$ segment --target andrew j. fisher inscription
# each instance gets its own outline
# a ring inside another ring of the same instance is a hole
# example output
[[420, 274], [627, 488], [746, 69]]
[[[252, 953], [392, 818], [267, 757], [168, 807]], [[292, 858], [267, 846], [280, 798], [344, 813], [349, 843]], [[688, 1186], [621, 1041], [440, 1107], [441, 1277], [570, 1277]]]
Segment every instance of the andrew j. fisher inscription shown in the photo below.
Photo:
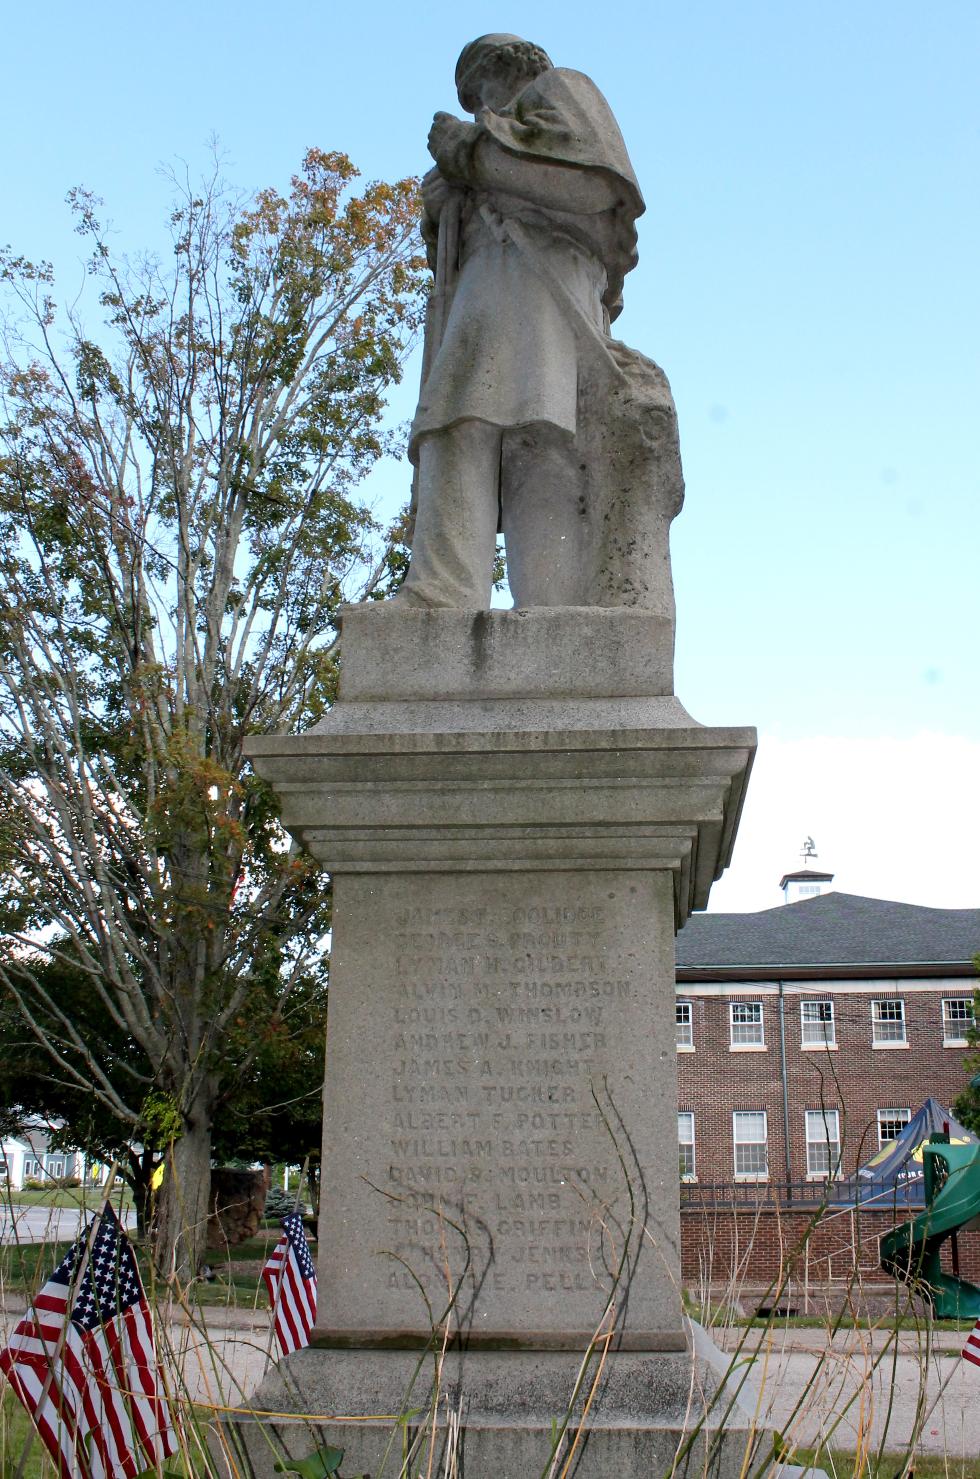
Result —
[[[600, 890], [586, 874], [550, 872], [536, 880], [516, 875], [429, 876], [412, 885], [413, 902], [387, 904], [365, 879], [345, 879], [340, 888], [351, 922], [331, 1004], [331, 1033], [346, 1016], [345, 958], [357, 959], [361, 987], [370, 989], [375, 1072], [357, 1092], [356, 1152], [365, 1178], [350, 1188], [350, 1200], [329, 1206], [320, 1235], [360, 1249], [361, 1279], [354, 1321], [348, 1297], [335, 1307], [328, 1292], [318, 1318], [319, 1340], [346, 1344], [385, 1328], [417, 1346], [429, 1337], [422, 1292], [434, 1310], [454, 1299], [454, 1323], [471, 1340], [559, 1348], [589, 1339], [621, 1280], [640, 1259], [640, 1201], [649, 1194], [652, 1163], [624, 1128], [655, 1112], [670, 1122], [674, 1108], [651, 1081], [650, 1044], [662, 1044], [670, 1004], [658, 998], [670, 942], [656, 939], [657, 889], [640, 875], [606, 873]], [[354, 1090], [341, 1064], [327, 1077], [327, 1114]], [[632, 916], [637, 896], [647, 897], [647, 931], [638, 931]], [[677, 1259], [675, 1218], [662, 1228], [671, 1263]], [[663, 1345], [664, 1331], [645, 1324], [642, 1337]], [[669, 1193], [662, 1170], [653, 1189], [661, 1201]], [[546, 1303], [551, 1295], [561, 1295], [560, 1317]], [[645, 1297], [637, 1289], [635, 1317], [639, 1322]], [[673, 1147], [667, 1164], [677, 1177]]]
[[[589, 1269], [591, 1218], [616, 1192], [610, 1164], [582, 1165], [579, 1147], [603, 1132], [603, 1115], [595, 1104], [582, 1105], [583, 1086], [598, 1082], [607, 1044], [604, 1013], [632, 996], [632, 982], [608, 977], [601, 906], [538, 908], [412, 911], [404, 916], [405, 932], [395, 938], [392, 1111], [390, 1182], [433, 1208], [451, 1207], [456, 1216], [475, 1216], [495, 1233], [494, 1243], [507, 1249], [492, 1273], [494, 1290], [592, 1290], [596, 1282]], [[431, 1213], [423, 1219], [396, 1205], [387, 1220], [401, 1255], [436, 1246], [440, 1230]], [[562, 1188], [573, 1187], [584, 1202], [577, 1210], [563, 1206]], [[404, 1284], [409, 1275], [392, 1273], [388, 1285]]]
[[[252, 1399], [264, 1409], [358, 1417], [356, 1424], [319, 1423], [319, 1436], [346, 1449], [345, 1468], [376, 1471], [391, 1433], [386, 1415], [433, 1401], [433, 1465], [442, 1472], [448, 1403], [460, 1417], [466, 1479], [521, 1479], [549, 1468], [553, 1423], [572, 1401], [572, 1433], [586, 1396], [572, 1397], [581, 1361], [598, 1331], [605, 1357], [574, 1479], [635, 1478], [670, 1469], [693, 1394], [712, 1385], [702, 1363], [695, 1381], [681, 1313], [673, 935], [729, 861], [755, 742], [754, 730], [700, 727], [673, 695], [674, 606], [667, 534], [684, 496], [674, 406], [660, 368], [610, 337], [643, 203], [616, 123], [594, 83], [516, 37], [491, 35], [468, 45], [457, 63], [458, 96], [472, 123], [437, 113], [429, 141], [437, 166], [425, 182], [426, 236], [436, 277], [412, 447], [417, 515], [410, 573], [398, 599], [346, 608], [339, 701], [312, 733], [252, 740], [254, 765], [276, 788], [285, 827], [333, 873], [334, 904], [319, 1241], [319, 1309], [312, 1347], [289, 1358]], [[487, 610], [497, 522], [505, 534], [515, 610]], [[438, 1393], [427, 1393], [426, 1349], [444, 1351]], [[265, 1476], [271, 1463], [245, 1426], [251, 1463]], [[281, 1440], [300, 1453], [311, 1441], [284, 1423]], [[709, 1465], [717, 1479], [739, 1473], [741, 1457]], [[704, 1439], [690, 1460], [701, 1473]]]

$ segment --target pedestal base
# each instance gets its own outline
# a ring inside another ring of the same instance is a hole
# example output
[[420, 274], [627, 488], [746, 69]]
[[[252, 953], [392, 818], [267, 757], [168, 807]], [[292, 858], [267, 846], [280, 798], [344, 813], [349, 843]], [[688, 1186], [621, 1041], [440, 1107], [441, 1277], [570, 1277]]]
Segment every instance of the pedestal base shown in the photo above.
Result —
[[419, 1358], [400, 1352], [302, 1350], [278, 1365], [251, 1399], [255, 1410], [354, 1418], [379, 1413], [378, 1421], [241, 1420], [223, 1426], [222, 1441], [247, 1460], [256, 1479], [271, 1478], [276, 1457], [302, 1458], [326, 1444], [344, 1449], [343, 1475], [398, 1473], [406, 1447], [418, 1442], [411, 1473], [426, 1472], [431, 1451], [433, 1474], [459, 1474], [459, 1479], [534, 1479], [547, 1472], [561, 1428], [559, 1474], [574, 1445], [569, 1475], [579, 1479], [644, 1479], [662, 1475], [727, 1479], [758, 1470], [772, 1437], [758, 1427], [754, 1392], [743, 1397], [736, 1379], [726, 1382], [729, 1359], [695, 1326], [692, 1352], [652, 1354], [613, 1353], [602, 1364], [597, 1351], [583, 1371], [581, 1356], [503, 1352], [446, 1352], [435, 1404], [432, 1354]]

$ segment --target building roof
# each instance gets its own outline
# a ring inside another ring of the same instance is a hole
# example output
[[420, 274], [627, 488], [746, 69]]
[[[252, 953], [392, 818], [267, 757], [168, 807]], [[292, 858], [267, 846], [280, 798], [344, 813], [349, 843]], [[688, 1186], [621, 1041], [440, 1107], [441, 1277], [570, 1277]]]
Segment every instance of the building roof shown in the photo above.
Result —
[[831, 882], [835, 875], [831, 873], [805, 868], [782, 876], [779, 886], [782, 890], [788, 882]]
[[814, 976], [974, 975], [973, 958], [980, 950], [980, 909], [936, 909], [837, 892], [833, 892], [755, 913], [700, 913], [691, 915], [677, 938], [678, 979], [691, 980], [721, 978], [775, 979]]

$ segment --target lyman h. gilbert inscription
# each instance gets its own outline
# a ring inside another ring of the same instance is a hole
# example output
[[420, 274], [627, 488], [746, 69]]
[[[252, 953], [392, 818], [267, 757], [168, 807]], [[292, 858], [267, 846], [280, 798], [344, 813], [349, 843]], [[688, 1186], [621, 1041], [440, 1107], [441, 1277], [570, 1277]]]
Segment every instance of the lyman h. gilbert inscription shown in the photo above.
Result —
[[[570, 1436], [588, 1398], [588, 1442], [554, 1468], [584, 1479], [672, 1472], [684, 1422], [705, 1419], [690, 1472], [737, 1479], [745, 1446], [709, 1445], [703, 1394], [715, 1389], [705, 1356], [689, 1354], [681, 1301], [673, 935], [729, 862], [755, 742], [754, 730], [700, 727], [673, 695], [673, 605], [667, 531], [683, 495], [673, 401], [661, 370], [610, 337], [643, 203], [615, 120], [593, 82], [515, 37], [492, 34], [465, 47], [455, 71], [460, 101], [472, 122], [438, 113], [429, 140], [437, 166], [425, 180], [425, 232], [435, 272], [420, 399], [411, 439], [417, 509], [410, 572], [396, 599], [346, 609], [339, 700], [312, 732], [254, 739], [249, 752], [278, 795], [284, 826], [332, 872], [334, 914], [324, 1108], [318, 1316], [310, 1350], [295, 1353], [252, 1397], [255, 1407], [358, 1419], [319, 1427], [320, 1437], [346, 1449], [344, 1470], [377, 1472], [391, 1433], [384, 1415], [427, 1406], [432, 1471], [449, 1472], [447, 1411], [459, 1414], [466, 1479], [521, 1479], [553, 1469], [552, 1435], [571, 1401]], [[488, 610], [497, 522], [503, 524], [515, 611]], [[603, 1353], [600, 1389], [575, 1384], [594, 1343]], [[272, 1477], [269, 1457], [247, 1424], [242, 1430], [256, 1474]], [[285, 1422], [280, 1437], [294, 1454], [310, 1450], [309, 1434]], [[435, 1397], [425, 1352], [444, 1352]]]
[[667, 530], [684, 497], [674, 409], [667, 380], [657, 365], [609, 336], [610, 323], [620, 311], [624, 276], [637, 264], [635, 220], [645, 208], [618, 126], [596, 85], [581, 72], [554, 67], [543, 49], [509, 34], [483, 35], [463, 49], [455, 71], [459, 100], [475, 122], [437, 112], [428, 138], [436, 164], [423, 181], [425, 237], [436, 282], [428, 317], [420, 399], [411, 432], [410, 454], [416, 465], [411, 568], [397, 600], [423, 606], [487, 607], [497, 528], [504, 532], [511, 589], [517, 607], [634, 605], [673, 617]]
[[[662, 1203], [676, 1178], [672, 1103], [654, 1081], [657, 1054], [671, 1049], [670, 1003], [650, 981], [670, 961], [670, 940], [659, 939], [654, 925], [668, 881], [605, 873], [600, 891], [586, 875], [557, 873], [542, 880], [531, 896], [523, 878], [473, 875], [460, 880], [434, 874], [404, 897], [394, 879], [382, 899], [366, 879], [341, 879], [336, 906], [363, 923], [335, 961], [330, 1031], [343, 1030], [347, 1009], [357, 1012], [359, 992], [369, 990], [376, 1070], [358, 1091], [357, 1158], [367, 1176], [341, 1205], [333, 1197], [320, 1232], [342, 1247], [356, 1241], [368, 1256], [356, 1302], [322, 1292], [318, 1323], [323, 1339], [388, 1327], [422, 1331], [423, 1295], [434, 1308], [455, 1294], [458, 1327], [485, 1338], [529, 1339], [575, 1330], [586, 1340], [616, 1289], [644, 1258], [651, 1264], [649, 1286], [662, 1299], [655, 1251], [642, 1249], [638, 1199], [649, 1193]], [[645, 1138], [637, 1120], [652, 1113], [671, 1130], [670, 1151], [651, 1185], [651, 1157], [635, 1162]], [[339, 1063], [328, 1074], [325, 1111], [332, 1122], [353, 1089]], [[562, 1295], [562, 1317], [556, 1326], [538, 1302], [544, 1294]], [[640, 935], [631, 923], [632, 904], [642, 898], [649, 928]], [[663, 1227], [670, 1262], [677, 1258], [675, 1218]], [[346, 961], [357, 959], [358, 982], [348, 981]], [[644, 1299], [637, 1288], [637, 1320]]]

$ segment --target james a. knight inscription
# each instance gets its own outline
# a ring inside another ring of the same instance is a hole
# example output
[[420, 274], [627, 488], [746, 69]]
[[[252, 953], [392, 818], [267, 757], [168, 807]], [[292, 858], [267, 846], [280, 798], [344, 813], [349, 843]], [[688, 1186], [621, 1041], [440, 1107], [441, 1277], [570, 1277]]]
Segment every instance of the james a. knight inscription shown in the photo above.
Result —
[[[358, 991], [369, 983], [375, 1067], [369, 1085], [360, 1084], [356, 1163], [343, 1207], [334, 1197], [323, 1234], [357, 1247], [360, 1287], [357, 1325], [370, 1331], [386, 1321], [405, 1331], [425, 1332], [428, 1308], [439, 1310], [453, 1297], [459, 1326], [486, 1339], [591, 1333], [628, 1268], [632, 1276], [641, 1253], [637, 1216], [640, 1202], [664, 1203], [664, 1174], [676, 1171], [676, 1154], [649, 1156], [639, 1118], [650, 1114], [652, 1051], [672, 1050], [660, 966], [672, 943], [657, 936], [655, 886], [638, 876], [605, 874], [601, 890], [581, 875], [556, 873], [532, 893], [520, 877], [439, 877], [388, 908], [365, 879], [342, 881], [337, 911], [366, 923], [354, 939], [347, 928], [336, 944], [330, 1033], [343, 1029], [347, 957], [358, 960]], [[327, 1080], [328, 1115], [342, 1114], [347, 1090], [342, 1067]], [[543, 1322], [539, 1297], [562, 1294], [561, 1318]], [[645, 895], [649, 928], [639, 933], [630, 924], [636, 901]], [[659, 1231], [676, 1259], [676, 1219], [668, 1219]], [[330, 1296], [318, 1319], [324, 1339], [331, 1338]], [[373, 908], [359, 909], [357, 895], [372, 894]], [[659, 1111], [672, 1128], [673, 1110], [666, 1101]], [[347, 1296], [343, 1329], [349, 1333], [351, 1302]]]

